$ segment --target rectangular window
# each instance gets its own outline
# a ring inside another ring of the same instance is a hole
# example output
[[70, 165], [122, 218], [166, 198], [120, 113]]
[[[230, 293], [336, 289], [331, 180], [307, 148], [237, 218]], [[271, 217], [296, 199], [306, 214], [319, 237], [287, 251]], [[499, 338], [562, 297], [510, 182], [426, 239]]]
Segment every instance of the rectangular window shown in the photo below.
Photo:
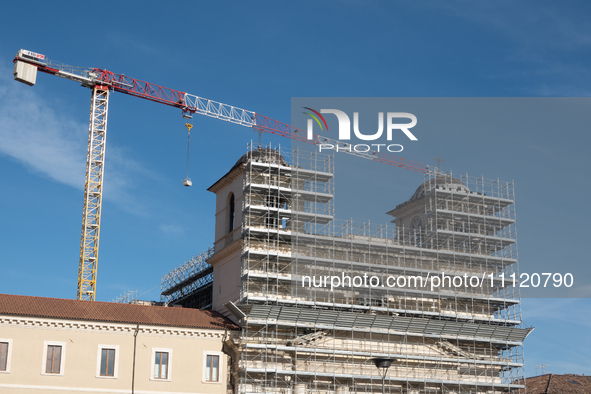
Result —
[[96, 360], [96, 378], [117, 379], [118, 377], [118, 370], [119, 358], [120, 354], [119, 345], [105, 344], [98, 344]]
[[157, 351], [155, 353], [154, 374], [154, 378], [159, 379], [168, 379], [168, 352], [161, 352]]
[[219, 382], [219, 355], [206, 355], [206, 382]]
[[115, 349], [101, 349], [100, 376], [107, 376], [112, 377], [114, 376], [115, 358]]
[[45, 370], [46, 373], [56, 374], [60, 374], [61, 357], [62, 351], [62, 346], [54, 345], [48, 345], [47, 348], [46, 369]]
[[7, 371], [8, 361], [8, 357], [9, 343], [7, 342], [0, 342], [0, 371]]

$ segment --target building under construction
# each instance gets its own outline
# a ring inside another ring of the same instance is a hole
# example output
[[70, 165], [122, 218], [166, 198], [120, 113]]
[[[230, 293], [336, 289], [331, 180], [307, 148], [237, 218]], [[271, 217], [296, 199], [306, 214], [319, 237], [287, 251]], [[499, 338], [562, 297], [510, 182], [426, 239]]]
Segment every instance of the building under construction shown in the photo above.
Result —
[[[215, 246], [162, 278], [162, 302], [194, 307], [213, 308], [241, 325], [241, 340], [233, 345], [238, 359], [233, 372], [237, 393], [381, 393], [383, 381], [370, 358], [387, 357], [395, 359], [386, 377], [386, 392], [403, 394], [490, 393], [524, 389], [515, 383], [523, 378], [523, 341], [531, 330], [522, 327], [519, 290], [506, 279], [518, 273], [513, 184], [431, 170], [411, 198], [388, 212], [394, 225], [378, 225], [334, 219], [333, 156], [324, 154], [249, 146], [247, 153], [208, 190], [216, 194]], [[342, 286], [321, 285], [319, 278], [343, 277]], [[375, 283], [356, 285], [354, 277], [374, 278]], [[456, 277], [479, 281], [459, 285], [451, 280]], [[446, 278], [436, 287], [432, 278]]]

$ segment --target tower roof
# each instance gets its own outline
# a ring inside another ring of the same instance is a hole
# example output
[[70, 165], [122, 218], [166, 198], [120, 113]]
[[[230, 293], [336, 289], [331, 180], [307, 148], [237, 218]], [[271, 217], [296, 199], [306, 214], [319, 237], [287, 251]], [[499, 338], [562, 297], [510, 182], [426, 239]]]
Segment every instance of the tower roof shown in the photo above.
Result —
[[434, 177], [429, 179], [421, 184], [416, 190], [410, 199], [398, 205], [392, 210], [386, 213], [389, 215], [396, 217], [402, 214], [401, 209], [405, 209], [412, 205], [409, 205], [427, 195], [426, 194], [435, 189], [447, 190], [457, 192], [471, 193], [469, 188], [459, 179], [447, 174], [439, 173]]
[[441, 189], [448, 190], [469, 192], [470, 190], [466, 187], [462, 181], [448, 174], [440, 174], [433, 178], [426, 181], [417, 188], [415, 192], [412, 196], [409, 201], [413, 201], [417, 199], [422, 197], [430, 191], [434, 189]]
[[279, 151], [267, 147], [263, 148], [259, 147], [259, 148], [253, 150], [246, 153], [240, 157], [234, 166], [235, 167], [250, 160], [260, 162], [279, 164], [285, 166], [289, 165], [280, 153]]
[[242, 173], [243, 169], [248, 161], [277, 164], [284, 166], [289, 166], [288, 162], [283, 157], [280, 152], [274, 149], [266, 147], [260, 147], [249, 151], [240, 157], [230, 170], [206, 190], [216, 193], [220, 187], [227, 184], [237, 175]]

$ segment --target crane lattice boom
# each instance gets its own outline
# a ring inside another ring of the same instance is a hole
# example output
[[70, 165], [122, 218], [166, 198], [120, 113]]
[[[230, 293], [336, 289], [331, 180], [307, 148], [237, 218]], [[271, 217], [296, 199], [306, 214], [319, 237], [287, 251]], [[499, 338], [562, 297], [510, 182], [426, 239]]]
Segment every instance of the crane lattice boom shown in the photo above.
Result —
[[348, 143], [315, 134], [312, 139], [308, 139], [305, 131], [254, 112], [158, 85], [111, 72], [103, 69], [75, 67], [47, 60], [45, 56], [30, 51], [20, 50], [14, 60], [14, 79], [32, 86], [36, 81], [36, 70], [75, 81], [92, 90], [91, 111], [89, 126], [89, 138], [82, 233], [79, 269], [77, 298], [95, 300], [96, 290], [96, 280], [104, 168], [109, 92], [114, 91], [119, 92], [181, 109], [186, 117], [195, 113], [219, 119], [265, 132], [316, 145], [323, 144], [331, 144], [339, 151], [383, 163], [427, 174], [430, 168], [426, 165], [377, 151], [355, 152]]

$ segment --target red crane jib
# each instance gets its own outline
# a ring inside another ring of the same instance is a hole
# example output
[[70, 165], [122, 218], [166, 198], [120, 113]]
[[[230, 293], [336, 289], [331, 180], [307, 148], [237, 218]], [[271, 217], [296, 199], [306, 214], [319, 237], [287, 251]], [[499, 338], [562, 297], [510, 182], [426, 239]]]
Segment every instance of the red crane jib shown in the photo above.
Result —
[[[92, 83], [99, 86], [104, 85], [112, 90], [181, 109], [186, 112], [191, 113], [201, 112], [199, 108], [189, 105], [185, 99], [187, 93], [133, 78], [128, 77], [122, 74], [117, 74], [104, 69], [94, 68], [89, 70], [93, 75]], [[309, 140], [305, 131], [287, 124], [259, 114], [254, 112], [251, 127], [257, 130], [312, 144], [322, 143], [324, 137], [315, 134], [313, 139]], [[373, 152], [371, 156], [365, 156], [371, 160], [423, 173], [429, 172], [429, 166], [421, 163], [397, 157], [380, 152]], [[18, 59], [37, 67], [39, 71], [55, 75], [62, 76], [64, 71], [47, 65], [25, 59]], [[87, 85], [92, 81], [88, 78], [88, 82], [83, 82]]]
[[122, 74], [117, 74], [106, 70], [98, 69], [93, 69], [98, 76], [97, 80], [104, 82], [108, 85], [112, 86], [113, 90], [167, 105], [179, 108], [184, 108], [184, 97], [186, 93], [151, 83], [128, 77]]

